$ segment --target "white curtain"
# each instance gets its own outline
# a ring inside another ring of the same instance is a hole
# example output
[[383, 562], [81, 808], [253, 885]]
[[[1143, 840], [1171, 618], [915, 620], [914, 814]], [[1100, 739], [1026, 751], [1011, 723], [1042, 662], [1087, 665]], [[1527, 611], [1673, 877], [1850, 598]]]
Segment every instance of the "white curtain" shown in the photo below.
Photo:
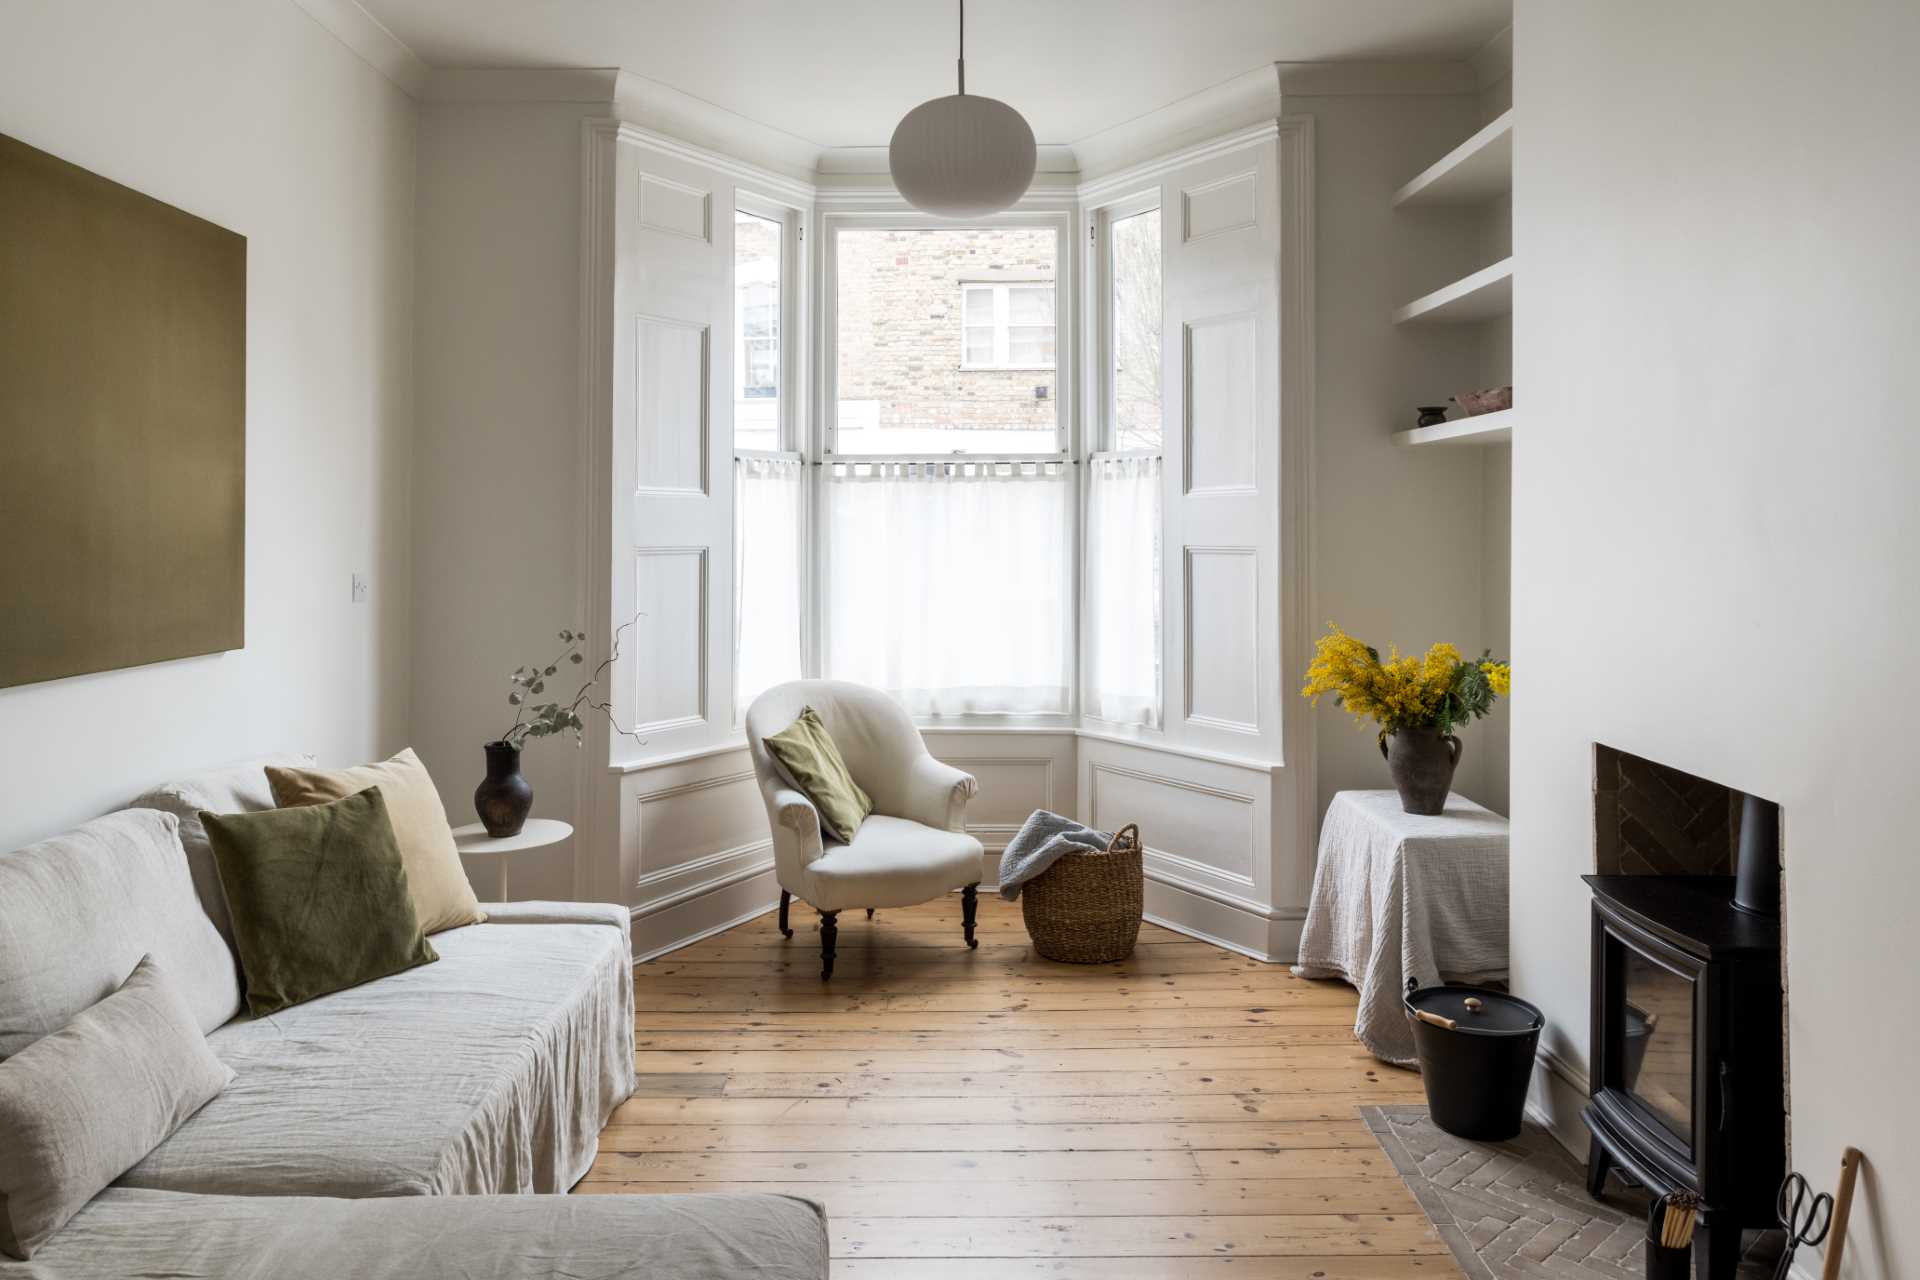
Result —
[[753, 698], [773, 685], [801, 678], [805, 593], [806, 589], [803, 521], [805, 466], [798, 458], [740, 457], [735, 463], [735, 626], [736, 722], [741, 721]]
[[1104, 456], [1090, 460], [1086, 544], [1086, 580], [1089, 713], [1112, 723], [1157, 727], [1161, 720], [1160, 674], [1161, 584], [1160, 512], [1162, 459], [1145, 456]]
[[887, 690], [916, 715], [1065, 713], [1070, 710], [1072, 612], [1070, 596], [1072, 477], [1062, 463], [906, 462], [831, 465], [824, 486], [827, 674]]

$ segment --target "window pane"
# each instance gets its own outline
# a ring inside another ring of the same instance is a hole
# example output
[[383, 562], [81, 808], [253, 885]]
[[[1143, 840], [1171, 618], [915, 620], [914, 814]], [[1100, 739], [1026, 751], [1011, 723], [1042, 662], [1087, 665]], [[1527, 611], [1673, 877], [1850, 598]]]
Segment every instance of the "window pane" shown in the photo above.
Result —
[[736, 210], [735, 229], [735, 389], [734, 437], [736, 449], [776, 450], [781, 447], [779, 318], [783, 229], [779, 222]]
[[837, 462], [824, 469], [826, 675], [884, 689], [918, 715], [1065, 713], [1070, 707], [1072, 510], [1077, 477], [1061, 462], [1009, 463], [963, 459], [920, 462]]
[[1052, 366], [1054, 359], [1054, 331], [1051, 326], [1039, 327], [1026, 327], [1016, 326], [1010, 329], [1008, 362], [1014, 366]]
[[1054, 323], [1054, 293], [1051, 288], [1039, 289], [1028, 287], [1010, 288], [1010, 323], [1016, 325], [1027, 325], [1042, 324], [1050, 326]]
[[[1058, 235], [1052, 227], [842, 228], [836, 232], [834, 282], [838, 384], [837, 449], [840, 454], [1053, 453], [1059, 449], [1058, 401], [1052, 337]], [[999, 328], [1016, 305], [1048, 326], [1044, 341], [1031, 324], [1017, 355], [1001, 355], [1015, 345], [1012, 331]], [[1042, 368], [995, 368], [1003, 360]]]
[[805, 464], [789, 458], [748, 458], [736, 460], [735, 545], [735, 716], [738, 724], [753, 699], [776, 684], [800, 678], [802, 670], [803, 599], [806, 581], [801, 513], [804, 508]]
[[1112, 419], [1114, 447], [1121, 450], [1162, 448], [1161, 358], [1162, 354], [1162, 270], [1160, 212], [1156, 209], [1112, 221], [1110, 232], [1112, 368]]

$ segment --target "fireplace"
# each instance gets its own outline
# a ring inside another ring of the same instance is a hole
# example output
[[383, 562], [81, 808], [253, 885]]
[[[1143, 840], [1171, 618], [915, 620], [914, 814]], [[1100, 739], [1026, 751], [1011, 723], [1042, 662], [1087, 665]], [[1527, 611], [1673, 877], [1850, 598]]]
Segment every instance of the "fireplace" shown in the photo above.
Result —
[[1787, 1164], [1777, 807], [1761, 799], [1602, 746], [1596, 751], [1596, 847], [1600, 874], [1585, 877], [1592, 894], [1591, 1097], [1582, 1115], [1592, 1137], [1588, 1174], [1589, 1192], [1600, 1197], [1610, 1174], [1627, 1177], [1657, 1195], [1688, 1189], [1703, 1199], [1695, 1242], [1697, 1274], [1705, 1280], [1732, 1280], [1740, 1257], [1742, 1229], [1773, 1227], [1775, 1195]]

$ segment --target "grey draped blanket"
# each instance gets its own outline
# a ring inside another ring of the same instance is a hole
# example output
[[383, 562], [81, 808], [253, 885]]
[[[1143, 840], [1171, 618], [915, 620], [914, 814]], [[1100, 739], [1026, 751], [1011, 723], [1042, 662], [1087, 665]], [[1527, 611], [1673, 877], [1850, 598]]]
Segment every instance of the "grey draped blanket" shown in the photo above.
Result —
[[1027, 820], [1002, 853], [999, 866], [999, 894], [1008, 901], [1017, 900], [1023, 884], [1045, 872], [1059, 857], [1076, 850], [1105, 851], [1112, 837], [1074, 820], [1046, 810], [1037, 810]]

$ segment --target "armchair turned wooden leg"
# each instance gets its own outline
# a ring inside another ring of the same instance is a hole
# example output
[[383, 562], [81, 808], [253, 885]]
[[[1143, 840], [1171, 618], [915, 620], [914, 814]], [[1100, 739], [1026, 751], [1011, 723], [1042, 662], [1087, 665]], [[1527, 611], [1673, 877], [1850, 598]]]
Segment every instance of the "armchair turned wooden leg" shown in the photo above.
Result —
[[965, 887], [962, 894], [963, 922], [963, 930], [967, 946], [971, 949], [977, 949], [977, 940], [975, 935], [977, 904], [977, 883]]
[[789, 926], [789, 914], [790, 892], [783, 889], [780, 897], [778, 923], [779, 930], [788, 939], [793, 938], [793, 931]]
[[830, 978], [834, 967], [837, 932], [837, 911], [822, 911], [820, 915], [821, 923], [822, 977], [823, 981]]

